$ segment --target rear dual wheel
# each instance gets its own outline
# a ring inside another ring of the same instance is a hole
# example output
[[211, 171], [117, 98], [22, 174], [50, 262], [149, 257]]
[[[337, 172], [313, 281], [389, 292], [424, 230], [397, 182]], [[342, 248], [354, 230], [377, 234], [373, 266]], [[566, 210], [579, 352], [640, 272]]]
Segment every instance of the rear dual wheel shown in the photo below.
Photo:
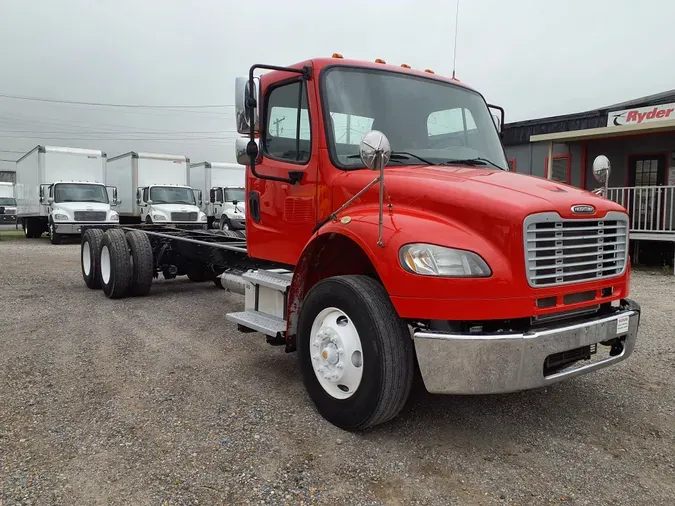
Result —
[[104, 233], [99, 229], [89, 229], [83, 234], [81, 252], [82, 273], [86, 284], [90, 289], [101, 288], [108, 298], [121, 298], [128, 295], [141, 296], [146, 295], [150, 289], [154, 272], [152, 248], [146, 234], [140, 231], [130, 231], [125, 234], [122, 229], [110, 229]]

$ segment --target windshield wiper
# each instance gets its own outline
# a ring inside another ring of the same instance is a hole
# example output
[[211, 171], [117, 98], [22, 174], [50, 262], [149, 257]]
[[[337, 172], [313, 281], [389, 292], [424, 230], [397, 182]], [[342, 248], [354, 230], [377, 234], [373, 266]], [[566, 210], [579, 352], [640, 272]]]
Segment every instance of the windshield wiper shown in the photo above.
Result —
[[506, 170], [488, 159], [480, 157], [475, 158], [467, 159], [455, 159], [447, 160], [439, 165], [456, 165], [479, 166], [491, 165], [500, 170]]
[[[390, 156], [390, 160], [399, 161], [406, 160], [412, 158], [414, 158], [423, 163], [427, 165], [434, 165], [433, 163], [419, 156], [409, 152], [401, 151], [392, 151]], [[359, 154], [355, 155], [349, 155], [347, 158], [351, 159], [360, 158]]]

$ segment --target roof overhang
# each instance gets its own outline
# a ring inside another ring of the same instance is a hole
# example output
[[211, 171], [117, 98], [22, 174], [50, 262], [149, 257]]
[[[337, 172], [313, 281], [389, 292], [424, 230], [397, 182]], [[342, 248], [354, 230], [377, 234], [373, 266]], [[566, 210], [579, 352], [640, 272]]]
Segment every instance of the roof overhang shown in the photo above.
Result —
[[643, 134], [675, 130], [675, 120], [667, 121], [652, 122], [635, 125], [615, 126], [597, 128], [536, 135], [530, 136], [530, 142], [548, 142], [550, 141], [561, 142], [600, 139]]

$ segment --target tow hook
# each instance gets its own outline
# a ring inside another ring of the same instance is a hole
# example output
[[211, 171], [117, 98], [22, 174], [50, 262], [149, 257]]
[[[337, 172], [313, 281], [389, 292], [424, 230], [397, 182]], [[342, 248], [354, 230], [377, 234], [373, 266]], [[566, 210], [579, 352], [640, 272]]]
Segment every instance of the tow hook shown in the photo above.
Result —
[[611, 340], [603, 341], [600, 344], [611, 347], [609, 353], [610, 356], [612, 357], [620, 355], [624, 350], [625, 344], [624, 346], [625, 337], [618, 337]]

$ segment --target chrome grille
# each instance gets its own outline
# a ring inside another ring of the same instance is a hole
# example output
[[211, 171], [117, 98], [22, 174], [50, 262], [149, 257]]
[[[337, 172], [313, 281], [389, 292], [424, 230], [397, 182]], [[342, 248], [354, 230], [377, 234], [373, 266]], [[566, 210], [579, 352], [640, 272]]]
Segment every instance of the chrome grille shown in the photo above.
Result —
[[2, 210], [2, 212], [0, 212], [0, 214], [11, 215], [16, 215], [16, 209], [2, 208], [0, 208], [0, 210]]
[[526, 269], [529, 285], [535, 287], [554, 286], [613, 277], [623, 273], [627, 264], [628, 250], [628, 218], [624, 213], [612, 212], [602, 219], [563, 219], [556, 213], [545, 213], [529, 216], [524, 223]]
[[89, 222], [94, 221], [106, 221], [106, 211], [74, 211], [74, 221], [87, 221]]
[[172, 212], [171, 215], [171, 221], [197, 221], [198, 216], [198, 212]]

